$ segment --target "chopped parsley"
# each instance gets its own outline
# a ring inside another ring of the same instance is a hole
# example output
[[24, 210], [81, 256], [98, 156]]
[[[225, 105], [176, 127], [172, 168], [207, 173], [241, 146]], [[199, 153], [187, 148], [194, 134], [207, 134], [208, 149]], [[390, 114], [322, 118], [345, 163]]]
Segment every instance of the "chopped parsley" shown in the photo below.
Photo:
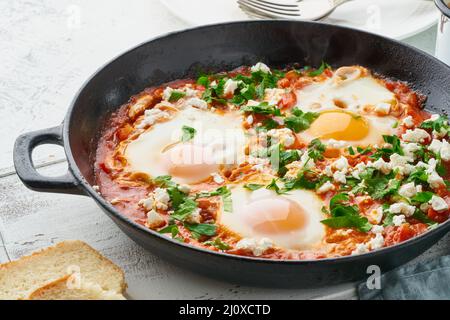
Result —
[[169, 98], [169, 102], [175, 102], [182, 98], [186, 96], [186, 93], [181, 91], [175, 90], [174, 89], [171, 93]]
[[215, 247], [220, 250], [227, 250], [231, 249], [231, 246], [228, 244], [224, 242], [219, 238], [218, 237], [213, 240], [203, 242], [203, 244], [208, 245], [214, 246]]
[[246, 184], [245, 183], [244, 188], [251, 191], [255, 191], [264, 187], [265, 186], [261, 184], [257, 184], [249, 183], [250, 184]]
[[306, 113], [295, 107], [292, 111], [292, 115], [285, 118], [284, 121], [286, 127], [292, 130], [297, 133], [301, 131], [303, 131], [309, 128], [312, 122], [317, 119], [319, 115], [318, 113], [310, 112], [306, 112]]
[[192, 236], [196, 239], [198, 239], [202, 236], [212, 236], [216, 235], [217, 230], [217, 226], [213, 224], [194, 224], [184, 223], [184, 226], [190, 231], [191, 231]]
[[360, 216], [358, 207], [355, 205], [348, 205], [347, 203], [349, 200], [348, 194], [342, 193], [334, 196], [330, 201], [330, 210], [331, 218], [320, 221], [324, 224], [332, 228], [355, 228], [362, 232], [368, 232], [372, 227], [367, 218]]
[[311, 77], [319, 76], [320, 75], [327, 69], [331, 68], [332, 67], [325, 62], [323, 60], [320, 66], [317, 70], [309, 72], [308, 75]]
[[319, 160], [323, 158], [323, 155], [322, 155], [325, 151], [326, 150], [326, 146], [318, 139], [316, 138], [311, 141], [308, 147], [308, 155], [311, 159], [316, 160], [320, 159]]
[[229, 190], [227, 186], [222, 186], [211, 192], [200, 192], [200, 193], [196, 195], [196, 199], [201, 198], [217, 196], [221, 196], [222, 198], [223, 205], [225, 213], [226, 212], [232, 212], [232, 204], [231, 193], [230, 188]]
[[433, 121], [430, 120], [426, 121], [424, 121], [420, 126], [420, 128], [425, 129], [429, 129], [437, 132], [441, 132], [442, 130], [446, 130], [447, 132], [450, 130], [450, 126], [448, 125], [448, 121], [446, 117], [442, 116], [438, 116], [440, 117]]
[[181, 140], [182, 142], [186, 142], [192, 140], [197, 132], [196, 129], [185, 125], [182, 128], [182, 135]]
[[411, 199], [412, 202], [421, 203], [428, 203], [432, 198], [434, 194], [431, 192], [426, 191], [424, 192], [420, 192], [418, 193], [413, 197]]
[[262, 102], [257, 105], [250, 106], [248, 105], [241, 107], [241, 111], [246, 112], [250, 112], [260, 114], [268, 115], [281, 116], [281, 111], [275, 105], [271, 105], [270, 106], [268, 102]]
[[392, 154], [396, 153], [400, 155], [404, 155], [404, 153], [401, 147], [401, 143], [399, 138], [395, 135], [391, 136], [387, 135], [383, 135], [383, 138], [385, 142], [392, 145], [392, 147], [386, 148], [378, 148], [375, 153], [370, 157], [375, 159], [384, 158], [389, 158]]

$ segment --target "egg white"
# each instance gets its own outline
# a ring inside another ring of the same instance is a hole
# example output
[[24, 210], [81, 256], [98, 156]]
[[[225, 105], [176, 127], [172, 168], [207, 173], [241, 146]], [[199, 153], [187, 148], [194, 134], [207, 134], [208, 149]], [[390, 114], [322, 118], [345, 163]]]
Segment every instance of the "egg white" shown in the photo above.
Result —
[[[224, 226], [229, 230], [240, 235], [244, 238], [253, 238], [257, 239], [266, 238], [270, 238], [276, 246], [287, 249], [298, 250], [302, 250], [311, 249], [320, 246], [322, 240], [325, 235], [325, 227], [320, 221], [325, 219], [324, 215], [321, 210], [323, 203], [314, 192], [303, 190], [292, 190], [288, 194], [278, 195], [273, 191], [265, 189], [260, 189], [253, 192], [245, 189], [240, 185], [231, 186], [232, 208], [232, 212], [221, 212], [218, 223]], [[251, 202], [274, 197], [278, 197], [290, 199], [302, 207], [305, 213], [305, 224], [300, 228], [281, 233], [266, 233], [255, 230], [249, 223], [245, 216], [247, 207]]]
[[325, 110], [340, 109], [335, 103], [335, 100], [339, 100], [345, 103], [347, 111], [362, 115], [362, 108], [367, 105], [375, 106], [381, 103], [395, 103], [396, 100], [395, 95], [371, 76], [367, 76], [351, 80], [336, 82], [336, 79], [332, 78], [321, 82], [314, 83], [296, 91], [297, 101], [297, 107], [304, 111], [320, 112]]
[[[220, 165], [242, 161], [246, 139], [244, 132], [241, 126], [241, 121], [238, 114], [231, 112], [223, 115], [190, 107], [178, 111], [170, 120], [155, 124], [126, 146], [124, 154], [128, 164], [128, 169], [132, 172], [143, 172], [152, 177], [168, 175], [167, 164], [168, 153], [181, 144], [190, 144], [195, 146], [193, 154], [186, 154], [182, 161], [186, 163], [204, 164], [204, 170], [199, 174], [194, 174], [189, 177], [182, 177], [172, 176], [173, 180], [179, 183], [195, 183], [206, 179], [213, 173], [218, 171]], [[192, 141], [180, 142], [182, 133], [181, 128], [185, 125], [197, 130]]]

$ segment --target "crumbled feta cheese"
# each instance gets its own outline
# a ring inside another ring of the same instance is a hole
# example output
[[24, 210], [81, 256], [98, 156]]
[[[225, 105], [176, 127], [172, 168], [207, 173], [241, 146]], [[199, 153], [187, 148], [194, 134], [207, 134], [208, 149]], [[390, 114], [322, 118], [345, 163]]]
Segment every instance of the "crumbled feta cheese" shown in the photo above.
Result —
[[355, 250], [353, 250], [351, 254], [353, 255], [366, 253], [370, 251], [369, 250], [368, 246], [364, 243], [359, 243], [358, 245], [357, 243]]
[[327, 181], [318, 188], [316, 192], [319, 194], [323, 194], [329, 191], [331, 191], [335, 189], [335, 186], [329, 181]]
[[417, 193], [417, 189], [414, 183], [415, 182], [410, 182], [401, 186], [398, 192], [399, 194], [400, 195], [406, 198], [410, 198], [414, 197]]
[[430, 138], [430, 136], [426, 131], [422, 129], [418, 129], [410, 130], [409, 129], [402, 135], [402, 139], [405, 141], [410, 142], [418, 142], [420, 143], [425, 141], [425, 140]]
[[265, 89], [265, 91], [264, 100], [268, 102], [271, 105], [277, 105], [280, 100], [285, 92], [285, 90], [284, 89], [276, 88], [267, 88], [269, 89]]
[[401, 146], [403, 150], [404, 154], [404, 156], [408, 158], [408, 162], [412, 162], [415, 160], [416, 156], [415, 152], [416, 152], [420, 150], [420, 146], [416, 143], [411, 143], [401, 142]]
[[195, 97], [188, 99], [185, 103], [186, 106], [194, 107], [199, 109], [203, 109], [204, 110], [208, 108], [208, 106], [207, 102], [199, 98]]
[[340, 149], [346, 147], [348, 144], [348, 142], [340, 140], [330, 139], [326, 142], [327, 147], [331, 149]]
[[170, 201], [170, 197], [166, 189], [158, 188], [156, 188], [153, 192], [155, 203], [155, 205], [157, 209], [166, 210], [168, 209], [168, 205]]
[[445, 140], [443, 140], [441, 149], [440, 150], [441, 159], [444, 161], [450, 161], [450, 143], [449, 143]]
[[251, 72], [256, 72], [260, 71], [266, 73], [271, 73], [271, 71], [269, 67], [265, 64], [261, 62], [257, 62], [254, 66], [251, 67]]
[[198, 90], [195, 90], [191, 88], [187, 87], [186, 86], [185, 91], [186, 97], [193, 97], [197, 96]]
[[196, 208], [191, 214], [190, 213], [186, 219], [187, 222], [193, 224], [197, 224], [203, 222], [201, 221], [202, 217], [200, 213], [201, 211], [201, 209], [200, 208]]
[[169, 101], [170, 98], [174, 90], [170, 87], [166, 87], [163, 92], [163, 99], [167, 101]]
[[374, 224], [379, 224], [381, 221], [383, 217], [383, 209], [381, 206], [377, 208], [370, 211], [368, 215], [369, 222], [373, 223]]
[[334, 161], [332, 165], [336, 170], [341, 171], [344, 173], [347, 173], [349, 164], [347, 158], [343, 156], [341, 156], [338, 160]]
[[93, 185], [92, 187], [94, 191], [99, 192], [100, 191], [100, 187], [97, 185]]
[[395, 227], [396, 226], [400, 226], [405, 223], [406, 223], [405, 215], [396, 215], [392, 217], [394, 218], [393, 219], [392, 221]]
[[438, 114], [432, 114], [430, 118], [425, 120], [424, 122], [430, 122], [438, 120], [440, 117], [440, 115]]
[[275, 143], [279, 142], [280, 143], [287, 147], [292, 146], [295, 142], [295, 137], [291, 129], [285, 128], [281, 128], [283, 129], [272, 129], [267, 132], [267, 135], [272, 138]]
[[379, 249], [383, 247], [384, 245], [384, 238], [382, 234], [380, 233], [376, 233], [375, 237], [371, 239], [368, 243], [369, 247], [373, 250]]
[[390, 166], [392, 170], [398, 170], [398, 172], [402, 175], [409, 175], [414, 168], [415, 167], [407, 163], [412, 160], [405, 156], [402, 156], [398, 154], [395, 153], [390, 156]]
[[229, 79], [225, 82], [224, 87], [224, 93], [225, 97], [227, 95], [234, 94], [235, 91], [238, 87], [239, 81], [236, 81], [232, 79]]
[[415, 211], [415, 206], [412, 206], [402, 202], [397, 202], [399, 203], [395, 203], [390, 206], [389, 211], [394, 214], [403, 214], [407, 217], [409, 217], [413, 215]]
[[252, 115], [249, 115], [246, 120], [247, 124], [252, 125], [254, 121], [254, 119]]
[[429, 150], [436, 154], [440, 154], [440, 151], [443, 143], [439, 140], [435, 139], [433, 139], [431, 143], [428, 147], [428, 151]]
[[428, 174], [427, 182], [428, 182], [431, 188], [436, 189], [445, 184], [445, 183], [442, 177], [440, 177], [438, 173], [436, 171], [432, 171], [432, 172]]
[[381, 102], [383, 103], [379, 103], [375, 106], [374, 110], [377, 114], [382, 115], [388, 115], [390, 112], [391, 104], [389, 103]]
[[191, 189], [189, 185], [183, 184], [178, 186], [178, 190], [186, 194], [188, 194], [189, 193]]
[[381, 233], [384, 231], [384, 227], [380, 225], [373, 225], [371, 229], [371, 233], [372, 232], [376, 234]]
[[406, 117], [402, 120], [402, 124], [408, 128], [412, 128], [414, 126], [414, 122], [412, 116], [408, 116]]
[[153, 196], [150, 196], [150, 197], [143, 199], [140, 200], [138, 204], [142, 206], [147, 210], [151, 210], [152, 209], [155, 202]]
[[[352, 172], [352, 176], [357, 179], [360, 179], [360, 174], [365, 171], [367, 167], [365, 163], [361, 162], [354, 167], [354, 168]], [[369, 166], [373, 165], [371, 164], [371, 162]]]
[[432, 198], [429, 203], [430, 203], [433, 210], [438, 211], [436, 212], [447, 210], [449, 209], [448, 205], [444, 199], [438, 196], [433, 195]]
[[384, 174], [389, 174], [391, 171], [391, 167], [390, 163], [385, 162], [382, 158], [377, 159], [372, 165], [374, 168], [380, 171]]
[[155, 229], [165, 224], [165, 221], [163, 217], [156, 211], [152, 209], [147, 214], [147, 226], [152, 229]]
[[248, 251], [252, 252], [254, 256], [260, 256], [269, 249], [273, 247], [274, 245], [272, 240], [267, 238], [262, 238], [258, 240], [253, 238], [243, 238], [245, 239], [241, 239], [236, 245], [236, 248], [239, 249]]
[[334, 182], [335, 181], [339, 183], [344, 184], [346, 183], [346, 174], [344, 172], [340, 171], [336, 171], [333, 175]]
[[252, 169], [257, 171], [259, 172], [263, 172], [265, 169], [265, 165], [263, 164], [256, 164], [252, 166]]
[[225, 181], [222, 176], [217, 173], [212, 173], [211, 176], [213, 177], [213, 181], [218, 184], [220, 184], [224, 182]]
[[332, 165], [327, 165], [324, 169], [324, 174], [328, 176], [328, 177], [332, 177], [333, 176], [333, 172], [331, 166]]
[[446, 128], [442, 127], [439, 132], [435, 130], [432, 131], [432, 133], [433, 137], [437, 139], [441, 139], [446, 137], [448, 133], [448, 130]]
[[136, 127], [139, 129], [143, 129], [154, 124], [157, 121], [161, 119], [166, 119], [170, 117], [170, 114], [167, 112], [157, 108], [152, 108], [154, 109], [145, 110], [143, 119], [142, 120]]

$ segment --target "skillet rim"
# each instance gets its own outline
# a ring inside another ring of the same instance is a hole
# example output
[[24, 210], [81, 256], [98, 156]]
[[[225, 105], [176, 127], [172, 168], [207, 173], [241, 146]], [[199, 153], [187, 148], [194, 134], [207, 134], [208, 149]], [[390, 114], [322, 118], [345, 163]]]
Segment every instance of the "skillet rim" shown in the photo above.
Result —
[[93, 188], [84, 177], [74, 159], [69, 139], [69, 127], [75, 105], [82, 92], [93, 79], [108, 66], [122, 57], [152, 42], [175, 35], [181, 35], [193, 31], [207, 29], [213, 27], [219, 27], [242, 24], [246, 25], [251, 24], [297, 24], [324, 25], [328, 27], [359, 33], [378, 38], [386, 42], [402, 46], [423, 56], [428, 60], [432, 60], [440, 65], [450, 73], [450, 67], [432, 55], [408, 44], [373, 33], [343, 26], [338, 26], [328, 23], [312, 21], [280, 20], [275, 20], [265, 19], [263, 20], [245, 20], [211, 24], [183, 29], [166, 33], [149, 39], [140, 43], [133, 47], [118, 54], [102, 65], [90, 76], [85, 81], [75, 94], [68, 108], [64, 119], [61, 125], [62, 127], [63, 143], [69, 169], [82, 188], [85, 194], [92, 198], [117, 219], [121, 220], [138, 232], [143, 232], [151, 236], [156, 237], [186, 250], [196, 251], [196, 252], [244, 262], [277, 265], [281, 264], [294, 265], [312, 265], [320, 264], [325, 265], [329, 264], [342, 263], [372, 258], [404, 248], [413, 246], [418, 242], [424, 241], [435, 234], [446, 229], [446, 233], [450, 231], [450, 219], [437, 227], [417, 236], [397, 244], [391, 246], [361, 254], [317, 259], [294, 260], [282, 259], [273, 259], [245, 256], [235, 255], [206, 249], [198, 247], [169, 238], [155, 231], [141, 225], [124, 215], [107, 201], [97, 192]]

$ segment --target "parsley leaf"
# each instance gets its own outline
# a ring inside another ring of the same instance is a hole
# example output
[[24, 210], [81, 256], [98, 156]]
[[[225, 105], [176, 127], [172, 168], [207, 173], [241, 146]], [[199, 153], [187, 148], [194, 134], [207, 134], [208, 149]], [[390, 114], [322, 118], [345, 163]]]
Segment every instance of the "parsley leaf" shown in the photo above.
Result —
[[316, 70], [311, 72], [310, 71], [308, 75], [311, 77], [319, 76], [320, 75], [327, 69], [331, 68], [330, 65], [329, 65], [323, 61], [322, 60], [321, 66]]
[[449, 131], [450, 129], [447, 118], [442, 116], [439, 116], [439, 118], [433, 121], [425, 121], [419, 126], [423, 129], [430, 129], [438, 132], [442, 132], [440, 131], [443, 130]]
[[322, 154], [325, 152], [326, 148], [326, 147], [320, 140], [316, 138], [311, 141], [308, 147], [308, 155], [311, 159], [315, 160], [324, 158], [323, 157]]
[[292, 115], [285, 118], [284, 121], [286, 127], [292, 130], [297, 133], [301, 131], [303, 131], [309, 128], [312, 122], [318, 118], [319, 114], [317, 113], [311, 112], [307, 112], [305, 113], [301, 110], [295, 107], [292, 111]]
[[422, 184], [427, 183], [428, 179], [428, 175], [426, 172], [425, 168], [421, 167], [419, 167], [408, 176], [407, 182], [415, 182], [415, 184]]
[[171, 217], [175, 219], [180, 221], [184, 221], [198, 206], [197, 202], [195, 200], [186, 197], [183, 202], [178, 205], [178, 209], [175, 210], [171, 215]]
[[285, 190], [300, 189], [313, 190], [317, 188], [317, 186], [322, 184], [324, 181], [321, 179], [316, 178], [318, 177], [308, 177], [307, 174], [312, 172], [305, 170], [301, 170], [303, 171], [300, 171], [295, 179], [290, 179], [286, 181], [285, 182]]
[[246, 184], [245, 183], [244, 188], [249, 190], [251, 191], [254, 191], [260, 189], [264, 187], [264, 185], [259, 184], [255, 184], [249, 183], [251, 184]]
[[174, 238], [178, 235], [179, 231], [178, 226], [175, 224], [171, 224], [167, 226], [158, 231], [161, 234], [171, 233], [172, 237], [173, 238]]
[[191, 224], [185, 223], [184, 225], [186, 228], [192, 232], [194, 237], [198, 238], [199, 235], [212, 236], [216, 235], [217, 226], [212, 224]]
[[230, 245], [224, 242], [219, 238], [218, 237], [211, 241], [206, 241], [202, 244], [214, 246], [220, 250], [228, 250], [232, 247]]
[[345, 203], [349, 201], [348, 194], [342, 193], [334, 196], [330, 201], [330, 210], [331, 218], [320, 221], [324, 224], [332, 228], [342, 228], [346, 227], [349, 228], [353, 227], [357, 229], [362, 232], [368, 232], [372, 227], [367, 218], [360, 216], [358, 207], [354, 205], [348, 205]]
[[211, 192], [201, 192], [197, 194], [196, 199], [204, 197], [222, 196], [222, 199], [225, 213], [226, 212], [232, 212], [232, 201], [230, 188], [229, 190], [227, 186], [222, 186]]
[[349, 146], [348, 149], [349, 154], [351, 155], [355, 155], [355, 152], [353, 147], [351, 146]]
[[158, 176], [153, 179], [153, 183], [157, 186], [162, 188], [166, 188], [176, 186], [176, 185], [172, 180], [171, 181], [172, 177], [168, 175], [161, 175], [163, 176]]
[[419, 203], [425, 203], [429, 202], [432, 198], [434, 194], [432, 192], [424, 191], [426, 192], [421, 192], [417, 193], [414, 197], [411, 198], [411, 201]]
[[275, 191], [278, 194], [282, 194], [286, 193], [286, 190], [280, 188], [277, 184], [277, 180], [275, 179], [273, 179], [270, 184], [266, 186], [266, 189]]
[[256, 128], [257, 131], [266, 130], [268, 131], [269, 130], [277, 128], [279, 125], [279, 123], [273, 119], [272, 118], [268, 118], [264, 120], [263, 119], [262, 125]]
[[185, 95], [186, 97], [186, 93], [185, 93], [181, 91], [175, 90], [173, 91], [172, 91], [169, 98], [169, 102], [175, 102], [184, 97]]
[[197, 132], [196, 129], [185, 125], [183, 125], [182, 130], [182, 139], [181, 137], [182, 142], [186, 142], [192, 140]]
[[245, 106], [241, 107], [241, 111], [246, 112], [250, 112], [259, 114], [272, 115], [277, 116], [281, 116], [281, 111], [277, 107], [273, 105], [269, 105], [269, 103], [267, 102], [261, 102], [260, 104], [252, 106]]

